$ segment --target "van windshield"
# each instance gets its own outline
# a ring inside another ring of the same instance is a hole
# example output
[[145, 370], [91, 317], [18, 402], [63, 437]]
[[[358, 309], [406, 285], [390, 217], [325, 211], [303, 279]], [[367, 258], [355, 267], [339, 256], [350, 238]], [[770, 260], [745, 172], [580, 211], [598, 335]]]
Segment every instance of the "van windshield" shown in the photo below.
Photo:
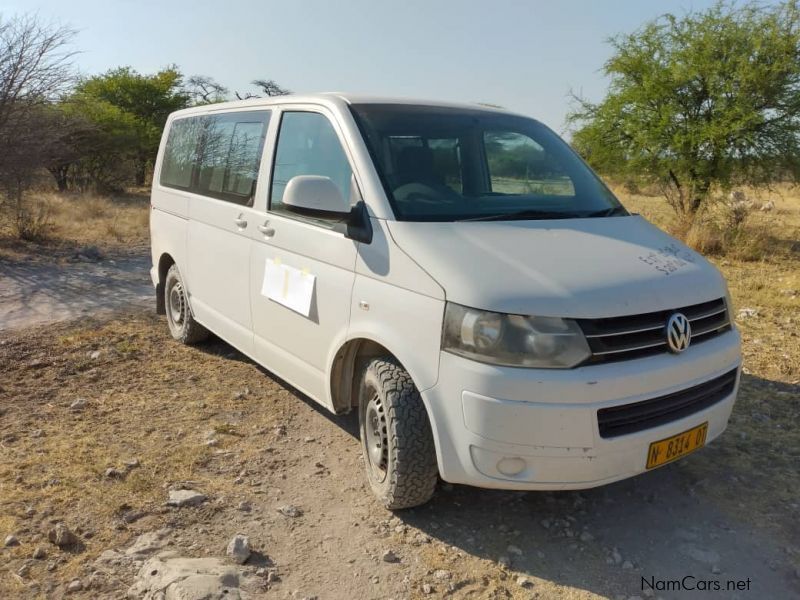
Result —
[[394, 104], [353, 104], [351, 108], [367, 144], [397, 219], [409, 221], [523, 220], [600, 217], [628, 214], [611, 192], [569, 146], [547, 127], [532, 119], [490, 111]]

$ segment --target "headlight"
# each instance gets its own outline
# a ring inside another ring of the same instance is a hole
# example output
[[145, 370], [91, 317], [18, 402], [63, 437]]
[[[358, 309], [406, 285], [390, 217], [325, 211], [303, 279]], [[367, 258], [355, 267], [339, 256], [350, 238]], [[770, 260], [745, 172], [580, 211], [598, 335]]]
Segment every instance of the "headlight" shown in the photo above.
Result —
[[731, 295], [726, 283], [725, 288], [725, 305], [727, 314], [727, 318], [731, 328], [735, 328], [735, 316], [734, 307]]
[[451, 303], [446, 304], [443, 337], [443, 350], [478, 361], [504, 366], [550, 368], [570, 368], [584, 361], [591, 353], [583, 333], [574, 321], [560, 318], [511, 315], [474, 309]]

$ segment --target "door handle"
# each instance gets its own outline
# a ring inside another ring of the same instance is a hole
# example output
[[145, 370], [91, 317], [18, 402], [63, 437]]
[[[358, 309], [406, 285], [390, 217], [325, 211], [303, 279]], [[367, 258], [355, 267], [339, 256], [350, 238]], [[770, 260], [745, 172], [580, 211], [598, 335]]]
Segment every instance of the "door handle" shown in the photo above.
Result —
[[258, 226], [258, 230], [266, 237], [269, 238], [274, 236], [275, 232], [274, 228], [269, 226], [269, 221], [267, 220], [263, 224]]
[[242, 218], [244, 214], [240, 214], [237, 218], [233, 219], [236, 226], [240, 229], [244, 229], [247, 227], [248, 223], [246, 220]]

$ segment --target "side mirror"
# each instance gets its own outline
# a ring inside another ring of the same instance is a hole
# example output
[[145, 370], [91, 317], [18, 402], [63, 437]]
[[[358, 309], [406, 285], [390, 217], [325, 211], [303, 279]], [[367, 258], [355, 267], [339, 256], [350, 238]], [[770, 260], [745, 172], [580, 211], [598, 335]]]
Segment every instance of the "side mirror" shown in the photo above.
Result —
[[313, 175], [299, 175], [290, 179], [284, 191], [282, 203], [287, 210], [308, 216], [326, 218], [343, 218], [349, 216], [352, 211], [348, 200], [344, 198], [338, 188], [329, 177]]

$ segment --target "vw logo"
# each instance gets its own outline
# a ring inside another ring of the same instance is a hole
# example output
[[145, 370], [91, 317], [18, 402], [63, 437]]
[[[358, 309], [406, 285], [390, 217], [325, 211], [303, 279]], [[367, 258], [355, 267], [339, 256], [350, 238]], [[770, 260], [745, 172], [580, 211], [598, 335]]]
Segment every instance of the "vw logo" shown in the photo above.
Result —
[[672, 353], [681, 353], [689, 347], [691, 340], [691, 326], [689, 321], [686, 316], [680, 313], [674, 313], [669, 318], [666, 325], [666, 336], [669, 349]]

